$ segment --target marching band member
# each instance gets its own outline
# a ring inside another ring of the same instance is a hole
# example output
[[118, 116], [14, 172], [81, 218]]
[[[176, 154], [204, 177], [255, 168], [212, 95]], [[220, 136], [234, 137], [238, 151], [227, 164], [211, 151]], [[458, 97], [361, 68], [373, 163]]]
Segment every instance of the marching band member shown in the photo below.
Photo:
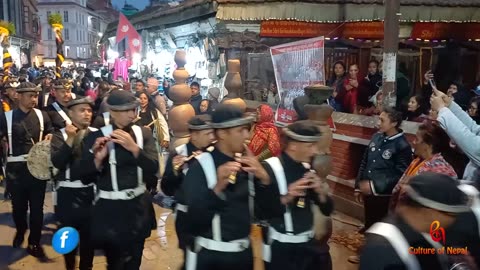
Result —
[[18, 108], [17, 99], [17, 93], [16, 91], [17, 87], [21, 84], [16, 80], [12, 80], [12, 78], [10, 78], [10, 79], [4, 86], [5, 93], [4, 94], [2, 100], [2, 106], [3, 112], [6, 112]]
[[[253, 257], [249, 239], [253, 201], [253, 173], [265, 185], [269, 184], [268, 176], [260, 163], [244, 144], [249, 137], [249, 126], [253, 119], [244, 117], [241, 111], [233, 106], [219, 105], [212, 115], [212, 124], [218, 141], [215, 145], [215, 149], [211, 152], [204, 152], [196, 157], [196, 161], [192, 163], [184, 179], [185, 201], [188, 208], [186, 215], [186, 225], [188, 232], [195, 236], [193, 248], [187, 251], [186, 269], [205, 269], [214, 270], [219, 269], [249, 270], [253, 269]], [[236, 154], [247, 151], [247, 156], [238, 158]]]
[[98, 198], [93, 208], [92, 215], [91, 231], [93, 243], [96, 247], [104, 250], [107, 258], [108, 269], [139, 269], [141, 261], [145, 239], [150, 236], [151, 230], [155, 225], [153, 207], [145, 186], [145, 180], [150, 179], [155, 175], [158, 169], [157, 153], [151, 131], [146, 128], [132, 125], [132, 121], [136, 118], [136, 110], [139, 104], [137, 100], [132, 93], [125, 91], [114, 91], [107, 100], [112, 122], [98, 131], [90, 133], [84, 141], [81, 164], [82, 169], [81, 176], [87, 180], [98, 177], [97, 184]]
[[49, 72], [45, 72], [41, 77], [36, 80], [40, 80], [41, 87], [41, 91], [38, 98], [37, 104], [37, 108], [42, 110], [47, 108], [51, 103], [53, 103], [54, 99], [51, 95], [52, 85], [52, 81], [53, 77]]
[[328, 185], [322, 182], [315, 172], [310, 170], [311, 159], [318, 153], [317, 143], [320, 139], [320, 132], [315, 125], [308, 121], [299, 121], [288, 126], [284, 130], [284, 149], [279, 157], [273, 157], [266, 160], [263, 164], [272, 182], [271, 186], [256, 189], [256, 201], [261, 218], [267, 219], [270, 226], [264, 250], [264, 259], [266, 263], [266, 269], [305, 270], [310, 270], [321, 268], [321, 262], [313, 242], [313, 215], [311, 207], [318, 207], [324, 215], [329, 216], [333, 210], [333, 204], [331, 199], [328, 195]]
[[[94, 199], [94, 188], [93, 183], [86, 185], [82, 183], [80, 173], [83, 169], [80, 165], [82, 146], [82, 141], [89, 132], [97, 131], [97, 129], [89, 128], [92, 117], [92, 113], [93, 101], [88, 97], [72, 99], [65, 108], [68, 109], [68, 114], [72, 122], [62, 129], [54, 133], [51, 144], [51, 154], [52, 164], [61, 171], [57, 176], [58, 209], [57, 216], [62, 227], [74, 227], [79, 231], [80, 237], [80, 270], [88, 270], [92, 269], [94, 254], [94, 250], [90, 243], [90, 213]], [[64, 255], [66, 268], [68, 270], [75, 270], [75, 259], [77, 248], [68, 254]]]
[[[16, 233], [13, 243], [13, 248], [18, 248], [23, 244], [25, 231], [29, 228], [30, 232], [27, 251], [30, 255], [40, 258], [45, 258], [45, 254], [43, 249], [40, 245], [41, 232], [43, 224], [43, 209], [46, 185], [46, 181], [42, 181], [33, 177], [27, 167], [26, 158], [28, 153], [34, 144], [42, 140], [50, 140], [53, 129], [49, 118], [47, 114], [35, 108], [40, 90], [34, 83], [24, 82], [17, 89], [19, 105], [18, 109], [4, 113], [0, 119], [0, 138], [7, 137], [9, 147], [7, 161], [7, 177], [11, 184], [10, 190], [12, 194], [12, 213], [16, 227]], [[30, 209], [30, 223], [28, 227], [27, 223], [27, 212], [29, 207]]]
[[212, 127], [204, 119], [205, 117], [195, 116], [189, 122], [190, 141], [186, 144], [181, 145], [175, 148], [175, 152], [171, 153], [167, 161], [165, 172], [162, 178], [161, 187], [163, 193], [169, 196], [175, 196], [176, 202], [176, 215], [175, 226], [180, 248], [185, 251], [185, 249], [188, 244], [188, 237], [185, 228], [186, 223], [184, 214], [187, 212], [183, 190], [179, 187], [181, 187], [184, 175], [188, 170], [188, 162], [193, 161], [193, 157], [206, 150], [207, 147], [211, 145], [215, 138]]
[[73, 84], [69, 80], [61, 79], [55, 81], [53, 85], [54, 93], [55, 97], [55, 101], [46, 107], [46, 110], [52, 122], [54, 129], [57, 130], [64, 128], [68, 125], [72, 125], [72, 121], [68, 116], [67, 104], [72, 100], [72, 92]]

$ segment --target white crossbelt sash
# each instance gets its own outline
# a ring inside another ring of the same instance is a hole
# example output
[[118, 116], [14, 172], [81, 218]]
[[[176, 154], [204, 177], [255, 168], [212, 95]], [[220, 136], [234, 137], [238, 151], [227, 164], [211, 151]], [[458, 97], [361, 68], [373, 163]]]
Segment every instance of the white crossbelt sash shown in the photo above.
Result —
[[57, 102], [55, 102], [51, 104], [57, 112], [65, 121], [67, 125], [71, 125], [72, 123], [71, 119], [67, 116], [67, 115], [61, 108]]
[[[146, 189], [145, 185], [143, 183], [143, 170], [139, 167], [137, 167], [137, 187], [131, 189], [119, 190], [118, 184], [117, 171], [117, 167], [115, 146], [113, 142], [108, 142], [109, 154], [109, 160], [111, 179], [111, 183], [113, 191], [98, 190], [98, 197], [103, 199], [112, 200], [130, 200], [135, 198], [145, 193]], [[140, 149], [143, 149], [144, 144], [143, 139], [143, 134], [140, 126], [134, 125], [133, 124], [132, 129], [135, 135], [136, 142]], [[110, 125], [101, 128], [102, 133], [106, 136], [110, 136], [113, 131], [113, 127]]]

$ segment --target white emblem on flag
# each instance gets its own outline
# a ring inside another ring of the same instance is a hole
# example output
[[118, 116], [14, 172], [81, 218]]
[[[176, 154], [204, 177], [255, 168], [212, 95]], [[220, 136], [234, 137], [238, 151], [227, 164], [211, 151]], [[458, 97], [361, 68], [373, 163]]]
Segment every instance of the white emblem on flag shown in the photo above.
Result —
[[134, 47], [138, 47], [140, 44], [140, 40], [136, 38], [132, 40], [132, 43]]
[[129, 26], [128, 25], [124, 25], [121, 27], [121, 31], [125, 33], [129, 30]]

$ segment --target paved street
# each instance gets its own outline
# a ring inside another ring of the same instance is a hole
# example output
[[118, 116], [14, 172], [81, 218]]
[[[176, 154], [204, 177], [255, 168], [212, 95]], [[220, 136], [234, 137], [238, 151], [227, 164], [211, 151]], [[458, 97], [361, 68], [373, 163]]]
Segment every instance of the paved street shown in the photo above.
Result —
[[[15, 231], [11, 213], [11, 202], [3, 200], [3, 188], [0, 189], [0, 270], [43, 270], [64, 269], [63, 260], [62, 256], [54, 252], [51, 246], [51, 239], [55, 229], [53, 222], [50, 222], [53, 210], [52, 205], [51, 194], [47, 194], [45, 202], [45, 220], [47, 221], [43, 231], [42, 243], [49, 259], [48, 263], [42, 263], [27, 254], [24, 249], [14, 249], [10, 246], [14, 236]], [[158, 227], [146, 241], [141, 268], [141, 270], [162, 270], [179, 269], [182, 259], [181, 251], [177, 247], [177, 242], [174, 227], [174, 221], [170, 210], [155, 205], [155, 210], [157, 215]], [[342, 245], [334, 243], [330, 243], [333, 265], [335, 270], [356, 270], [357, 266], [350, 264], [346, 261], [347, 257], [354, 254], [353, 252]], [[339, 232], [343, 234], [353, 232], [357, 228], [346, 223], [358, 224], [358, 221], [340, 214], [334, 214], [334, 231]], [[106, 261], [104, 257], [98, 253], [94, 261], [94, 270], [101, 270], [106, 269]], [[262, 270], [261, 262], [257, 257], [255, 270]], [[347, 222], [338, 222], [342, 220]]]

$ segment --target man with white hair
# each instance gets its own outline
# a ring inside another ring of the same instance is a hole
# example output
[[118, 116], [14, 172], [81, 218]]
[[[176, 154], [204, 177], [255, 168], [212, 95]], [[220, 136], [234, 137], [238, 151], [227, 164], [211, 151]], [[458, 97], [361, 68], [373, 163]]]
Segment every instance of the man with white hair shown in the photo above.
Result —
[[166, 116], [167, 112], [166, 105], [166, 101], [163, 95], [161, 95], [158, 91], [159, 81], [155, 78], [152, 77], [147, 79], [147, 91], [151, 96], [158, 110], [165, 116]]

